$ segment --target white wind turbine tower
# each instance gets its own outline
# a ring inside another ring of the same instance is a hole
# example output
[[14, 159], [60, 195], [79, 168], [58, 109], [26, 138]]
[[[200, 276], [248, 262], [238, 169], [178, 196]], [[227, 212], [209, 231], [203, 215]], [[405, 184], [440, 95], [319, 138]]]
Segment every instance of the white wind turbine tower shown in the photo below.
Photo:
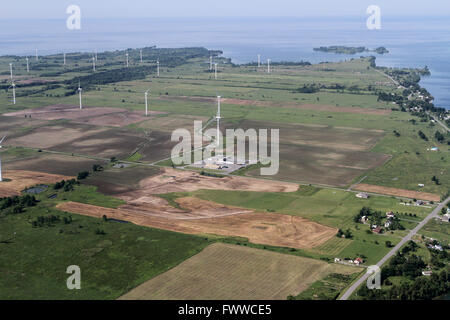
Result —
[[145, 94], [145, 115], [148, 116], [148, 93], [150, 90], [151, 89], [147, 90], [144, 94]]
[[12, 87], [13, 91], [13, 103], [15, 106], [16, 102], [16, 95], [15, 88], [16, 86], [13, 80], [12, 83], [12, 84], [10, 88]]
[[63, 64], [65, 67], [66, 63], [66, 53], [63, 53]]
[[[0, 160], [0, 182], [4, 181], [3, 180], [2, 175], [2, 168], [1, 157]], [[2, 144], [6, 137], [5, 135], [0, 141], [0, 149], [2, 148], [1, 144]]]
[[212, 66], [213, 62], [212, 55], [210, 55], [210, 65], [209, 70], [212, 71]]
[[79, 84], [78, 90], [79, 94], [79, 99], [80, 111], [82, 108], [82, 89], [80, 85], [80, 81]]
[[98, 61], [98, 51], [96, 48], [95, 53], [95, 61]]
[[26, 57], [27, 71], [28, 74], [29, 72], [29, 59], [30, 58]]
[[143, 53], [141, 48], [140, 53], [140, 62], [143, 63]]
[[258, 59], [258, 69], [261, 65], [261, 55], [259, 54], [257, 55]]
[[267, 73], [271, 74], [269, 73], [271, 72], [270, 69], [270, 61], [272, 60], [268, 59], [267, 60]]
[[160, 74], [160, 63], [158, 58], [157, 63], [157, 75], [159, 78]]
[[37, 62], [38, 60], [38, 49], [35, 49], [35, 58]]
[[95, 57], [92, 57], [93, 69], [94, 73], [96, 70]]
[[14, 64], [11, 63], [9, 64], [10, 68], [10, 73], [11, 81], [13, 81], [13, 72], [12, 65]]
[[126, 53], [126, 63], [127, 69], [129, 66], [129, 55], [130, 54]]
[[217, 137], [216, 135], [217, 145], [219, 148], [220, 144], [220, 121], [221, 117], [220, 113], [221, 101], [221, 96], [217, 96], [217, 98], [218, 108], [216, 117], [217, 125]]
[[215, 68], [214, 73], [216, 81], [217, 79], [217, 70], [218, 64], [216, 63], [214, 64]]

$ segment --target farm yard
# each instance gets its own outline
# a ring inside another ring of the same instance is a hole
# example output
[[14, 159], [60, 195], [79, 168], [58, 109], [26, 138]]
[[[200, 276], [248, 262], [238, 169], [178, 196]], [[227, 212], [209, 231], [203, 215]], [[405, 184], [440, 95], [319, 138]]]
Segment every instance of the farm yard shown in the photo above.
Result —
[[331, 273], [337, 273], [346, 275], [360, 272], [360, 269], [339, 265], [331, 265], [322, 261], [288, 255], [240, 246], [217, 243], [206, 247], [203, 251], [179, 265], [175, 268], [160, 275], [134, 289], [120, 298], [120, 300], [226, 300], [284, 300], [289, 295], [296, 295], [305, 290], [312, 283], [327, 276]]

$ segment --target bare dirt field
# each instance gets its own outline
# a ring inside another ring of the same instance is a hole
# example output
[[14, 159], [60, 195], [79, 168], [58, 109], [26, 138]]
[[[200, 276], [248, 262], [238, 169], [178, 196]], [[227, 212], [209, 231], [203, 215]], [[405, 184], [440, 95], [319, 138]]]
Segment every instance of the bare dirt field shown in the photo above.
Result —
[[[289, 102], [268, 101], [246, 100], [230, 98], [223, 98], [222, 101], [225, 104], [248, 106], [273, 107], [298, 108], [299, 109], [314, 110], [318, 111], [361, 114], [376, 115], [387, 115], [391, 113], [391, 110], [385, 109], [373, 109], [357, 107], [351, 107], [339, 106], [339, 107], [328, 105], [300, 104]], [[183, 100], [208, 103], [214, 103], [217, 98], [201, 97], [177, 96], [164, 97], [166, 96], [162, 96], [158, 99], [165, 100]]]
[[338, 152], [341, 150], [352, 151], [367, 151], [374, 147], [377, 142], [384, 136], [385, 132], [381, 130], [366, 129], [346, 127], [334, 127], [326, 125], [310, 124], [297, 124], [279, 123], [264, 121], [243, 120], [237, 124], [225, 125], [225, 129], [237, 127], [245, 130], [251, 128], [258, 129], [263, 128], [272, 129], [280, 129], [280, 144], [304, 145], [334, 149]]
[[194, 125], [194, 121], [202, 121], [204, 126], [207, 121], [209, 117], [194, 116], [184, 115], [180, 115], [171, 115], [160, 117], [156, 117], [149, 120], [143, 122], [138, 125], [141, 128], [162, 131], [171, 133], [175, 130], [179, 128], [183, 128], [188, 130], [192, 132]]
[[236, 190], [264, 192], [294, 192], [298, 190], [299, 185], [295, 183], [273, 181], [267, 180], [263, 182], [259, 179], [254, 179], [249, 177], [229, 176], [219, 178], [204, 176], [199, 173], [185, 170], [177, 170], [170, 168], [164, 168], [160, 174], [145, 179], [140, 182], [141, 191], [145, 194], [162, 194], [176, 192], [194, 191], [204, 189]]
[[336, 264], [329, 264], [323, 261], [277, 253], [269, 251], [227, 244], [217, 243], [207, 246], [203, 251], [170, 270], [148, 281], [121, 297], [120, 300], [151, 300], [155, 299], [194, 300], [244, 300], [248, 299], [265, 300], [284, 300], [289, 295], [297, 295], [306, 289], [314, 282], [321, 279], [331, 273], [350, 274], [361, 271], [360, 269]]
[[91, 169], [93, 164], [103, 164], [96, 160], [53, 154], [43, 154], [36, 157], [26, 159], [16, 160], [10, 162], [4, 163], [5, 174], [10, 170], [20, 170], [25, 169], [32, 171], [43, 172], [51, 174], [74, 176], [79, 172]]
[[391, 195], [401, 197], [405, 197], [413, 199], [418, 199], [432, 201], [440, 201], [440, 196], [437, 194], [428, 193], [408, 190], [374, 185], [364, 184], [362, 183], [355, 186], [355, 190], [377, 193], [382, 194]]
[[[379, 154], [366, 151], [357, 151], [331, 148], [319, 147], [307, 145], [280, 144], [280, 165], [279, 172], [273, 178], [279, 180], [321, 184], [331, 186], [347, 186], [351, 181], [364, 173], [368, 170], [381, 165], [389, 159], [388, 155]], [[256, 176], [261, 175], [259, 170], [247, 171], [247, 175]]]
[[40, 184], [50, 184], [55, 183], [62, 180], [66, 180], [74, 178], [74, 177], [44, 173], [42, 172], [19, 170], [8, 170], [4, 172], [3, 178], [6, 180], [0, 183], [0, 198], [18, 195], [26, 188]]
[[53, 151], [64, 152], [70, 154], [80, 154], [106, 158], [114, 156], [118, 158], [127, 157], [139, 146], [149, 142], [149, 138], [140, 133], [122, 128], [107, 128], [75, 123], [58, 123], [34, 128], [21, 132], [15, 134], [8, 139], [8, 144], [12, 146], [28, 147], [44, 149]]
[[[153, 215], [127, 207], [115, 209], [106, 208], [74, 202], [64, 202], [56, 207], [63, 211], [100, 218], [104, 215], [108, 217], [132, 222], [136, 224], [150, 227], [191, 234], [213, 234], [246, 238], [255, 243], [277, 246], [299, 248], [310, 248], [321, 245], [336, 234], [337, 229], [321, 225], [303, 218], [273, 213], [261, 213], [255, 212], [230, 214], [232, 210], [239, 210], [232, 207], [228, 207], [210, 202], [208, 210], [212, 211], [219, 210], [228, 210], [227, 215], [219, 217], [208, 218], [200, 217], [188, 219], [177, 219], [165, 218], [172, 213], [166, 213], [164, 218]], [[183, 206], [192, 205], [184, 200]], [[200, 202], [200, 206], [204, 206], [205, 202]], [[199, 205], [191, 207], [195, 210]], [[188, 206], [186, 210], [192, 210]]]
[[[54, 105], [18, 111], [4, 114], [4, 116], [11, 117], [23, 117], [27, 116], [33, 118], [44, 120], [55, 120], [66, 119], [76, 123], [81, 123], [102, 126], [122, 127], [131, 124], [141, 122], [148, 119], [143, 112], [131, 111], [125, 109], [106, 107], [94, 107], [84, 106], [81, 111], [78, 106], [59, 104], [58, 105]], [[149, 112], [150, 116], [161, 114], [165, 114], [162, 112], [152, 111]]]
[[176, 203], [180, 206], [177, 208], [172, 206], [164, 199], [154, 196], [146, 196], [135, 199], [132, 197], [122, 196], [121, 199], [127, 201], [127, 204], [120, 206], [120, 210], [131, 212], [129, 213], [138, 212], [150, 216], [161, 217], [171, 219], [189, 220], [213, 218], [239, 214], [244, 213], [250, 213], [253, 211], [235, 207], [222, 205], [212, 202], [191, 197], [188, 197], [176, 199]]
[[[222, 126], [227, 129], [237, 127], [244, 129], [254, 128], [256, 130], [263, 128], [272, 129], [279, 129], [280, 135], [280, 165], [279, 172], [272, 178], [280, 180], [307, 183], [313, 183], [332, 186], [346, 186], [354, 179], [369, 170], [385, 163], [391, 156], [369, 151], [386, 134], [381, 130], [372, 130], [343, 127], [334, 127], [322, 125], [277, 123], [266, 121], [258, 121], [242, 120], [238, 124], [226, 123]], [[260, 169], [247, 171], [246, 176], [260, 176]]]

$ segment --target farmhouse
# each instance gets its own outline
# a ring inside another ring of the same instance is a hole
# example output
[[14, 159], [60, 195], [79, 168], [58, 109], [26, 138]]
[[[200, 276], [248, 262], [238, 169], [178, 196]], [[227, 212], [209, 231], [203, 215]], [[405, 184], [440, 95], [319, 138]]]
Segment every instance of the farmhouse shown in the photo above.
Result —
[[446, 215], [445, 213], [441, 219], [443, 222], [449, 222], [450, 218], [450, 214], [448, 213], [446, 213]]
[[354, 260], [354, 264], [359, 265], [363, 263], [365, 261], [361, 258], [359, 257]]
[[371, 231], [378, 234], [380, 234], [382, 232], [382, 228], [383, 227], [379, 226], [375, 228]]
[[422, 273], [422, 275], [427, 276], [431, 276], [433, 272], [430, 270], [423, 270]]
[[389, 219], [395, 218], [395, 216], [393, 212], [391, 211], [390, 211], [386, 213], [386, 217]]

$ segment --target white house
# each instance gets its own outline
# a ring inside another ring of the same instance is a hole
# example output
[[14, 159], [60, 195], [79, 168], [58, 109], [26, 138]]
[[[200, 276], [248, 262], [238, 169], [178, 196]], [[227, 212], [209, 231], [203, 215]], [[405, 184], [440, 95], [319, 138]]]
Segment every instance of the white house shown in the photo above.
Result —
[[391, 220], [390, 222], [389, 220], [385, 222], [384, 226], [385, 228], [389, 228], [391, 224]]
[[449, 222], [450, 218], [450, 214], [448, 213], [447, 213], [443, 215], [441, 219], [443, 222]]

